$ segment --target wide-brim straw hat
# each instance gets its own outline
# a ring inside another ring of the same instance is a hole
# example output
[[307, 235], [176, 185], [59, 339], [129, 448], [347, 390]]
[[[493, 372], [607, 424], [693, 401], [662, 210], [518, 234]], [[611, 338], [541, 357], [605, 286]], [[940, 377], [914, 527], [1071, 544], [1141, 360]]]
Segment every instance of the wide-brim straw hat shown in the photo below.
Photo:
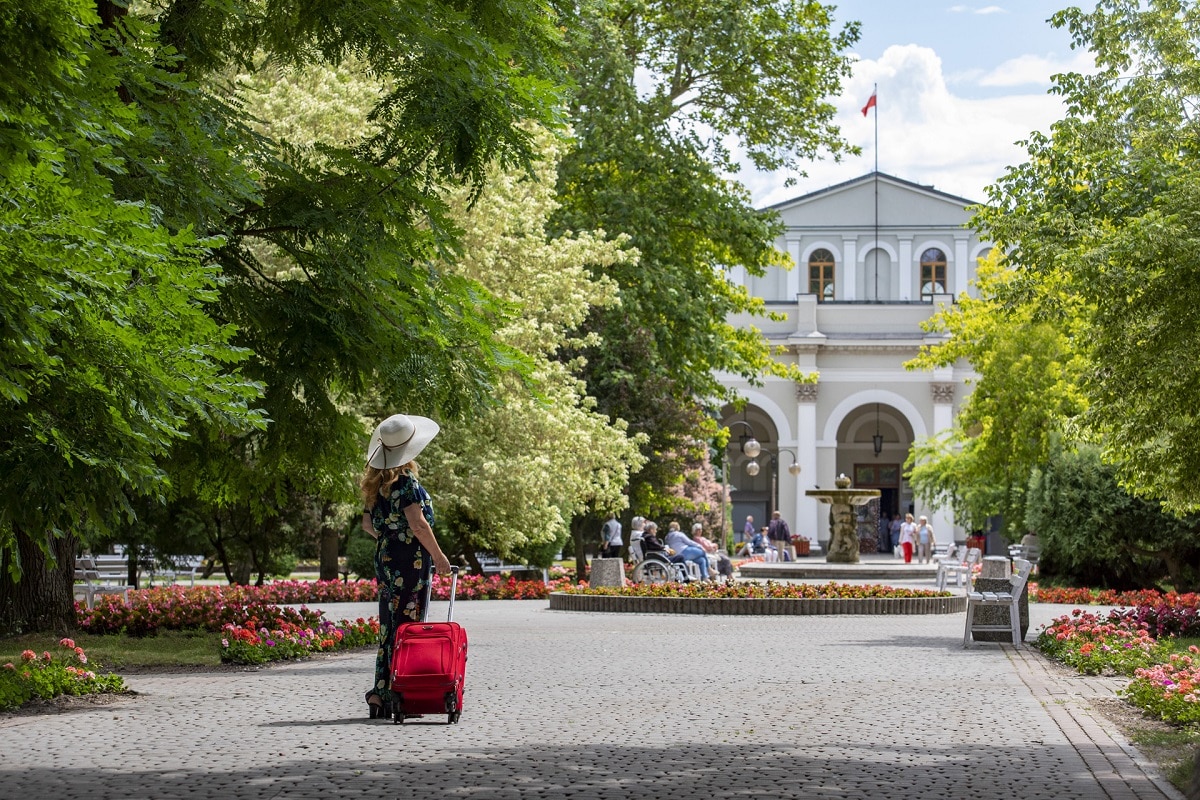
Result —
[[413, 415], [395, 414], [379, 423], [372, 435], [368, 446], [366, 459], [369, 466], [379, 469], [389, 469], [404, 465], [416, 457], [440, 431], [439, 424], [429, 418]]

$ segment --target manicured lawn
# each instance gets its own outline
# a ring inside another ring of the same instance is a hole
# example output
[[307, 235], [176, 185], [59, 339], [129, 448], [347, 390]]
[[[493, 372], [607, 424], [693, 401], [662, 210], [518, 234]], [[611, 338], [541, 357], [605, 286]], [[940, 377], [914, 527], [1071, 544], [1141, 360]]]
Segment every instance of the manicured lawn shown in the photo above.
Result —
[[[74, 634], [70, 637], [87, 652], [90, 666], [104, 672], [133, 668], [193, 666], [218, 666], [221, 662], [221, 632], [163, 631], [159, 635], [138, 638], [122, 635], [104, 635]], [[47, 633], [0, 639], [0, 664], [9, 662], [20, 663], [20, 653], [27, 649], [39, 653], [54, 649], [60, 637]]]

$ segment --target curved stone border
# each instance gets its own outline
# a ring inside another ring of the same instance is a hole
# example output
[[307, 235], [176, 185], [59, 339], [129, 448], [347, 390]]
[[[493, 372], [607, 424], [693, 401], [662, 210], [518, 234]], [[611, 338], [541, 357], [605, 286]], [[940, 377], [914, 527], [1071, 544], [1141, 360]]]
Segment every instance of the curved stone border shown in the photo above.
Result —
[[734, 615], [895, 615], [948, 614], [964, 612], [966, 608], [966, 596], [901, 598], [796, 599], [786, 598], [688, 598], [587, 595], [553, 592], [550, 596], [550, 610], [628, 613], [656, 613]]

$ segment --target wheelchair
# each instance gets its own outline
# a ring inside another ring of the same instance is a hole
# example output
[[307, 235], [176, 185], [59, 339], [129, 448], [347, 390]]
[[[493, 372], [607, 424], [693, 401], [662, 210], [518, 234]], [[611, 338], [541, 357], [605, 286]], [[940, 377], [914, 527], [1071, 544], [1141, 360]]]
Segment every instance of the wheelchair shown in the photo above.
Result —
[[687, 562], [674, 562], [662, 552], [646, 552], [633, 570], [632, 579], [635, 583], [646, 583], [655, 584], [675, 582], [684, 583], [701, 579], [699, 569], [695, 563]]

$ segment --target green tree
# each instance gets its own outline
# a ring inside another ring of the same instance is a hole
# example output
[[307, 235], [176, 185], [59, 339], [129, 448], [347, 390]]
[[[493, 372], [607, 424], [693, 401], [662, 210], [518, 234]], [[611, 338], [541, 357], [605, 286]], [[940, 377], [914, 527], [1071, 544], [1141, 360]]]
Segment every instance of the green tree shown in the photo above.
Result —
[[943, 342], [924, 347], [918, 357], [905, 365], [910, 369], [935, 369], [968, 362], [978, 376], [950, 431], [915, 443], [905, 466], [914, 492], [928, 503], [953, 507], [957, 522], [969, 528], [982, 528], [989, 517], [1001, 515], [1007, 535], [1016, 540], [1024, 531], [1026, 490], [1032, 472], [1044, 464], [1054, 445], [1067, 433], [1086, 405], [1077, 384], [1084, 363], [1076, 354], [1076, 337], [1062, 332], [1055, 324], [1037, 318], [1029, 306], [1006, 307], [1000, 299], [1020, 277], [991, 258], [979, 264], [976, 283], [978, 298], [962, 294], [954, 305], [934, 314], [924, 329], [947, 336]]
[[757, 380], [764, 371], [778, 368], [758, 331], [731, 327], [728, 316], [743, 311], [762, 313], [762, 306], [728, 281], [728, 269], [743, 268], [753, 275], [787, 259], [770, 245], [780, 230], [777, 217], [752, 209], [747, 191], [734, 178], [737, 158], [726, 142], [736, 142], [759, 168], [796, 167], [823, 151], [837, 156], [847, 150], [832, 123], [834, 108], [826, 99], [835, 93], [851, 62], [840, 53], [857, 39], [856, 24], [832, 36], [828, 9], [814, 2], [727, 0], [677, 3], [608, 1], [586, 4], [567, 22], [575, 57], [572, 74], [577, 85], [568, 110], [578, 138], [558, 172], [561, 207], [552, 221], [551, 230], [598, 230], [627, 235], [640, 254], [638, 262], [591, 266], [618, 284], [621, 304], [594, 310], [581, 329], [601, 336], [595, 345], [580, 350], [587, 358], [584, 376], [601, 412], [629, 422], [632, 433], [646, 433], [647, 466], [636, 475], [629, 491], [636, 511], [650, 515], [672, 507], [671, 488], [681, 481], [693, 443], [712, 438], [716, 431], [704, 405], [720, 405], [726, 394], [715, 374], [724, 371]]
[[512, 374], [495, 383], [495, 403], [472, 416], [468, 424], [447, 426], [421, 458], [439, 512], [439, 537], [445, 537], [449, 550], [472, 560], [477, 549], [526, 563], [545, 564], [565, 544], [571, 518], [594, 511], [618, 510], [626, 504], [624, 493], [630, 473], [643, 463], [638, 440], [627, 436], [625, 424], [598, 413], [576, 374], [582, 364], [556, 358], [561, 349], [578, 343], [573, 332], [592, 308], [616, 304], [616, 286], [605, 277], [593, 277], [584, 264], [612, 266], [637, 259], [622, 237], [608, 241], [601, 235], [585, 232], [548, 238], [544, 224], [554, 209], [555, 170], [562, 146], [543, 132], [537, 136], [542, 155], [531, 176], [514, 170], [495, 175], [470, 208], [465, 191], [454, 198], [463, 230], [462, 255], [445, 267], [484, 286], [512, 311], [496, 332], [497, 339], [521, 354], [532, 366], [527, 379]]
[[1135, 497], [1119, 488], [1115, 468], [1102, 462], [1098, 448], [1087, 444], [1074, 451], [1056, 450], [1031, 479], [1026, 520], [1029, 529], [1037, 532], [1042, 552], [1039, 567], [1042, 573], [1072, 585], [1126, 589], [1152, 587], [1167, 583], [1178, 592], [1200, 589], [1200, 517], [1193, 515], [1181, 518], [1165, 513], [1160, 504]]
[[1196, 387], [1200, 384], [1196, 316], [1200, 298], [1200, 139], [1194, 99], [1200, 94], [1200, 62], [1194, 44], [1200, 36], [1200, 7], [1184, 0], [1149, 0], [1144, 3], [1102, 0], [1091, 13], [1073, 7], [1052, 16], [1052, 24], [1069, 29], [1076, 47], [1089, 49], [1097, 65], [1095, 75], [1057, 75], [1053, 91], [1064, 98], [1068, 112], [1047, 134], [1034, 134], [1026, 143], [1030, 160], [1012, 168], [989, 191], [990, 204], [980, 215], [981, 228], [1006, 250], [1020, 277], [1010, 288], [1008, 303], [1029, 306], [1038, 318], [1059, 322], [1079, 317], [1082, 333], [1074, 342], [1087, 364], [1080, 381], [1089, 408], [1081, 421], [1104, 446], [1105, 461], [1118, 465], [1122, 485], [1147, 498], [1162, 498], [1174, 511], [1200, 510], [1200, 414], [1196, 409]]
[[207, 314], [218, 295], [221, 275], [208, 259], [219, 240], [201, 237], [188, 225], [169, 230], [155, 207], [114, 193], [122, 146], [148, 135], [135, 110], [121, 97], [121, 86], [158, 77], [156, 67], [138, 58], [121, 58], [118, 42], [103, 34], [93, 4], [65, 2], [7, 3], [0, 17], [0, 45], [8, 55], [0, 66], [0, 268], [0, 592], [0, 631], [66, 628], [73, 624], [72, 571], [78, 538], [118, 523], [130, 510], [125, 493], [157, 493], [165, 476], [158, 463], [192, 418], [205, 418], [229, 430], [262, 424], [260, 416], [247, 407], [257, 388], [237, 373], [234, 365], [247, 355], [230, 344], [233, 331]]
[[[480, 189], [491, 163], [526, 164], [534, 153], [525, 120], [555, 123], [561, 35], [546, 8], [527, 0], [462, 9], [454, 3], [387, 0], [286, 8], [249, 0], [218, 3], [171, 2], [154, 5], [41, 0], [4, 4], [0, 33], [6, 53], [0, 95], [0, 167], [5, 177], [4, 294], [0, 389], [5, 400], [3, 575], [0, 598], [5, 628], [61, 626], [69, 622], [73, 538], [112, 524], [126, 494], [172, 492], [258, 525], [279, 518], [297, 491], [335, 498], [351, 492], [346, 466], [359, 462], [364, 427], [344, 398], [370, 394], [381, 405], [453, 417], [489, 400], [494, 383], [521, 359], [491, 335], [501, 310], [478, 285], [437, 267], [454, 249], [458, 235], [436, 188], [450, 182]], [[233, 74], [286, 73], [314, 63], [335, 67], [351, 58], [383, 86], [370, 109], [371, 132], [353, 141], [299, 145], [252, 128], [244, 109], [247, 88], [229, 83]], [[248, 412], [247, 400], [260, 390], [259, 411]]]

